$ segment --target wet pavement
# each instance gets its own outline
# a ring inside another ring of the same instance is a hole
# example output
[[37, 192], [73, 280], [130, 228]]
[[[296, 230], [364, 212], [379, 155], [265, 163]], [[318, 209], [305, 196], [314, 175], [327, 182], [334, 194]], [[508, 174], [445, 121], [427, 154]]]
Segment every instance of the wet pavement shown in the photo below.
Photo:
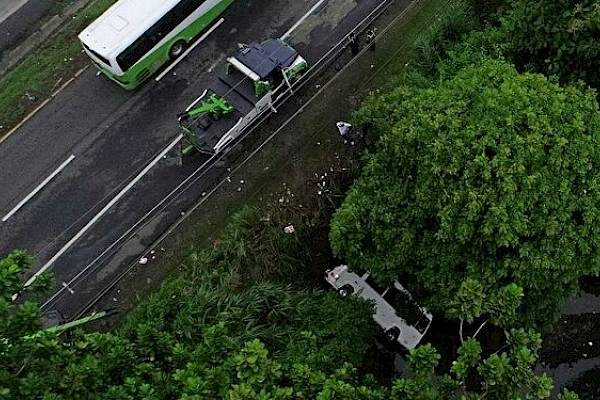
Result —
[[[535, 369], [536, 374], [545, 372], [554, 379], [555, 387], [553, 393], [558, 393], [561, 388], [566, 387], [577, 392], [585, 386], [591, 383], [595, 385], [596, 397], [584, 397], [588, 398], [597, 398], [600, 393], [600, 365], [600, 297], [596, 290], [598, 278], [588, 278], [582, 285], [583, 289], [563, 307], [562, 314], [557, 323], [553, 325], [549, 331], [544, 334], [544, 341], [540, 361]], [[590, 373], [594, 368], [596, 372]]]

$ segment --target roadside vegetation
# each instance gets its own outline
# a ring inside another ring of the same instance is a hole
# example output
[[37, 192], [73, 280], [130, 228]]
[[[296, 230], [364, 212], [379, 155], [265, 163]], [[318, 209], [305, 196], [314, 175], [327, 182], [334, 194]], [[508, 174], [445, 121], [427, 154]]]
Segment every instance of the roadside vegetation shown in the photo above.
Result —
[[[425, 26], [408, 52], [410, 58], [393, 61], [395, 74], [376, 88], [352, 119], [371, 144], [361, 172], [337, 211], [325, 203], [293, 215], [300, 227], [294, 235], [282, 232], [281, 223], [290, 217], [270, 204], [241, 210], [211, 249], [193, 249], [159, 291], [129, 315], [120, 328], [110, 333], [76, 333], [67, 341], [41, 329], [39, 310], [34, 302], [12, 303], [11, 295], [22, 290], [19, 276], [32, 260], [18, 251], [0, 262], [0, 396], [15, 399], [162, 399], [166, 398], [293, 399], [549, 399], [553, 385], [550, 377], [532, 373], [541, 348], [540, 329], [555, 322], [559, 308], [576, 291], [580, 277], [599, 274], [599, 166], [600, 118], [596, 89], [599, 84], [593, 62], [597, 44], [589, 38], [600, 37], [600, 11], [595, 1], [512, 0], [485, 2], [453, 0], [428, 9], [435, 17], [417, 19]], [[457, 328], [445, 333], [455, 339], [456, 349], [438, 349], [426, 342], [408, 354], [408, 371], [402, 375], [376, 380], [365, 360], [379, 334], [370, 317], [371, 305], [356, 298], [344, 299], [320, 288], [323, 273], [338, 257], [356, 267], [368, 266], [378, 283], [385, 284], [398, 278], [420, 302]], [[332, 254], [321, 251], [329, 223]], [[600, 389], [585, 387], [585, 398], [592, 398]], [[578, 395], [565, 390], [558, 398], [574, 400]]]
[[65, 26], [49, 41], [44, 42], [34, 53], [0, 79], [0, 108], [2, 112], [0, 116], [0, 138], [23, 119], [25, 115], [49, 96], [80, 69], [90, 62], [83, 52], [76, 35], [113, 4], [117, 0], [96, 0], [80, 14], [68, 20]]

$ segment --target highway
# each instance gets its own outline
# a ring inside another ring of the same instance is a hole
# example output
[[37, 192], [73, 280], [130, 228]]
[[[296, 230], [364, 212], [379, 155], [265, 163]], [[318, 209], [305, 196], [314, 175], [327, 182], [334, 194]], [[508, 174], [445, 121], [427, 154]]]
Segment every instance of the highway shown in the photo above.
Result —
[[[42, 271], [54, 271], [56, 283], [43, 308], [56, 308], [67, 318], [75, 316], [122, 272], [123, 268], [135, 261], [176, 221], [225, 178], [239, 153], [232, 152], [216, 162], [207, 156], [198, 155], [181, 160], [176, 115], [197, 97], [224, 66], [225, 57], [235, 52], [238, 43], [283, 37], [303, 55], [312, 66], [329, 64], [342, 49], [350, 32], [363, 26], [393, 2], [397, 10], [409, 6], [409, 1], [340, 0], [282, 1], [237, 1], [223, 16], [224, 22], [181, 62], [158, 82], [152, 81], [133, 93], [124, 91], [90, 67], [0, 146], [0, 218], [0, 255], [22, 247], [36, 257], [36, 266], [26, 278], [31, 284]], [[311, 85], [305, 85], [297, 95], [310, 98]], [[249, 136], [243, 143], [245, 147], [261, 146]]]

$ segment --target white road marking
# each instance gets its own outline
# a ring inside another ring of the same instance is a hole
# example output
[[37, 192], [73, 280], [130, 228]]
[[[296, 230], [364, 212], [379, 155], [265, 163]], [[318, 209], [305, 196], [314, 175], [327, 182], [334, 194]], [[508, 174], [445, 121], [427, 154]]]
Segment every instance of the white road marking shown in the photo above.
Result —
[[225, 21], [224, 18], [222, 18], [218, 21], [206, 32], [196, 41], [178, 58], [161, 73], [154, 79], [158, 82], [161, 79], [168, 73], [182, 60], [198, 45], [204, 40], [219, 26]]
[[[29, 279], [28, 279], [24, 285], [25, 287], [29, 286], [44, 272], [78, 240], [113, 206], [143, 177], [147, 174], [149, 170], [161, 160], [184, 136], [180, 134], [158, 155], [125, 187], [95, 216], [68, 242]], [[16, 294], [13, 299], [17, 296]]]
[[284, 40], [288, 38], [293, 32], [296, 29], [309, 17], [320, 5], [326, 1], [327, 0], [319, 0], [314, 6], [295, 23], [286, 33], [279, 38], [282, 40]]
[[2, 222], [6, 222], [10, 218], [24, 205], [32, 198], [47, 184], [67, 166], [76, 156], [72, 155], [65, 161], [50, 175], [39, 185], [31, 192], [16, 206], [7, 214], [2, 218]]

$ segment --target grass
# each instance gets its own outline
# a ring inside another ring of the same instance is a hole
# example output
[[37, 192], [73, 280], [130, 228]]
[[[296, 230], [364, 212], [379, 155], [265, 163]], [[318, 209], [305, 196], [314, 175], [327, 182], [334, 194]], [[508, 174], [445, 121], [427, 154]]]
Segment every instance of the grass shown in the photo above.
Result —
[[82, 52], [81, 47], [77, 39], [77, 34], [117, 0], [98, 0], [72, 19], [50, 40], [45, 43], [34, 53], [0, 80], [0, 108], [2, 112], [0, 116], [0, 138], [21, 121], [24, 116], [46, 98], [63, 82], [71, 78], [73, 74], [87, 64], [87, 56]]
[[[378, 44], [378, 49], [374, 64], [379, 72], [372, 78], [365, 81], [359, 90], [379, 88], [385, 90], [391, 87], [406, 84], [414, 78], [413, 74], [415, 70], [411, 67], [421, 62], [423, 55], [423, 45], [434, 40], [433, 36], [441, 33], [446, 25], [442, 21], [454, 22], [457, 13], [464, 14], [466, 3], [462, 0], [421, 0], [402, 18], [395, 22], [395, 26], [386, 33], [385, 39]], [[463, 20], [458, 24], [468, 24], [469, 20]], [[466, 19], [465, 15], [460, 16]]]

